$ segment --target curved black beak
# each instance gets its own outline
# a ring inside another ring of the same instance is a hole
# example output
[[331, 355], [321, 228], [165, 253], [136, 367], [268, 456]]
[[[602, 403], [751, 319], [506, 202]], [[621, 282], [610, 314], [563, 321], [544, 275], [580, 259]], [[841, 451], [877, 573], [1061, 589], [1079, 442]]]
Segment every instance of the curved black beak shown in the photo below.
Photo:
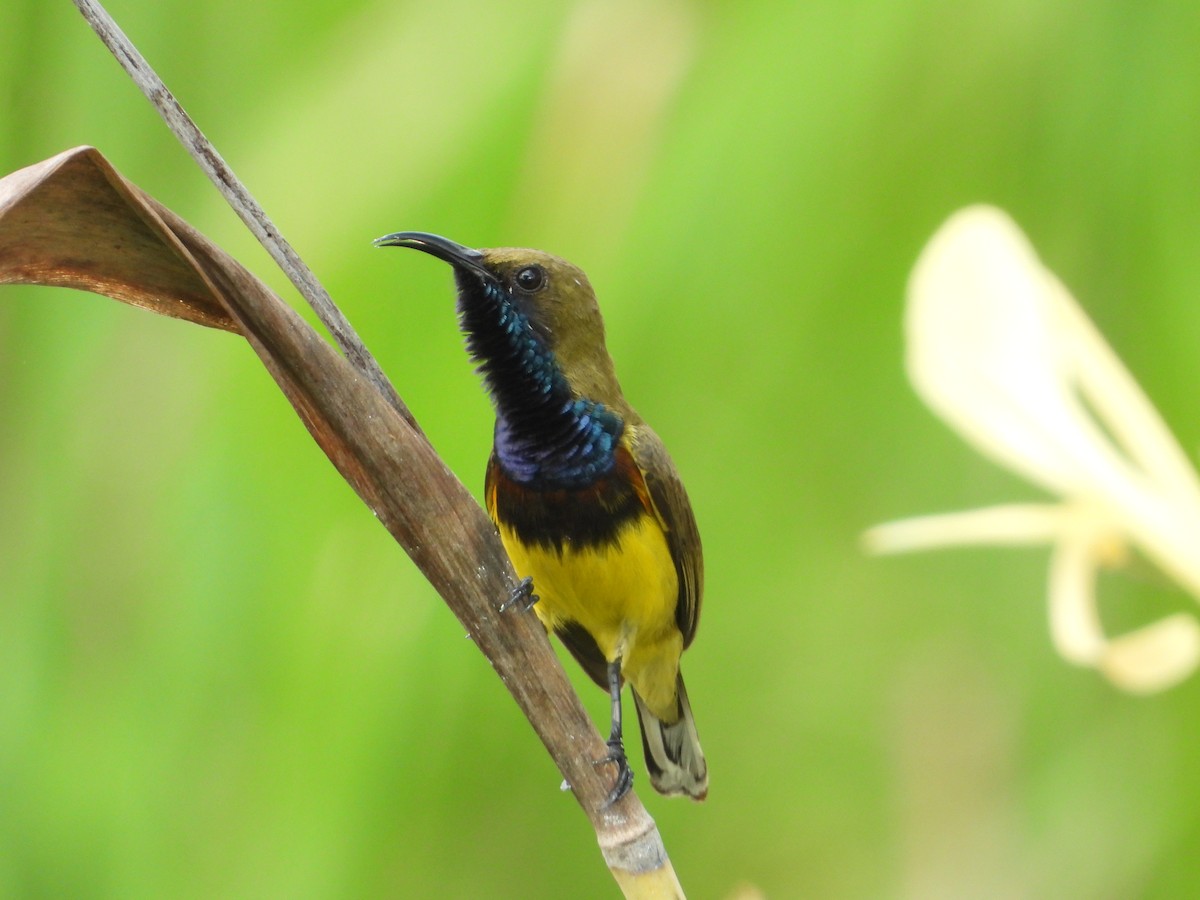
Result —
[[483, 279], [494, 280], [495, 276], [484, 266], [482, 253], [478, 250], [469, 248], [441, 236], [422, 232], [398, 232], [375, 239], [373, 244], [378, 247], [388, 247], [392, 246], [416, 249], [441, 259], [459, 270], [470, 272]]

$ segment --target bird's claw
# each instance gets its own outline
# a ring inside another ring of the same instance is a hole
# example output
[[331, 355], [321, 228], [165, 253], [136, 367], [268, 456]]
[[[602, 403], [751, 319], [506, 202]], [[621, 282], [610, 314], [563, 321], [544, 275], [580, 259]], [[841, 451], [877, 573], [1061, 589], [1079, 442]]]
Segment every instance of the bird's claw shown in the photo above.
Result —
[[612, 788], [606, 798], [604, 804], [605, 810], [619, 801], [631, 789], [633, 782], [633, 775], [621, 739], [611, 739], [606, 742], [609, 751], [602, 759], [595, 761], [597, 766], [613, 763], [617, 765], [617, 774]]
[[528, 576], [521, 580], [499, 607], [499, 611], [502, 613], [515, 606], [519, 606], [522, 612], [528, 611], [538, 602], [539, 598], [533, 591], [533, 579]]

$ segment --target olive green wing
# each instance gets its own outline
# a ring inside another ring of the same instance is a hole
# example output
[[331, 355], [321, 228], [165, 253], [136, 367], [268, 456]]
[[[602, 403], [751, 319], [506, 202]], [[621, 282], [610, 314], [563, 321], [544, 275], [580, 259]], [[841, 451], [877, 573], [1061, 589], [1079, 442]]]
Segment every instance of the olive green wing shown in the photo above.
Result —
[[703, 563], [701, 542], [698, 529], [686, 491], [675, 467], [663, 443], [647, 425], [640, 423], [631, 430], [630, 447], [634, 461], [644, 480], [653, 509], [665, 531], [669, 549], [676, 568], [679, 585], [679, 593], [675, 614], [685, 648], [692, 642], [699, 619], [703, 586]]

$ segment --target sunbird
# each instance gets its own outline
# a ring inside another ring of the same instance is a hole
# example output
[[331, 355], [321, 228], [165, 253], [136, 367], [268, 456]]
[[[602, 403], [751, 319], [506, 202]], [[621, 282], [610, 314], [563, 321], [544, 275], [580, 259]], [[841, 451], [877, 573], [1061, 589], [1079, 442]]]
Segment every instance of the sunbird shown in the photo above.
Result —
[[695, 637], [703, 584], [702, 542], [686, 491], [662, 442], [625, 399], [606, 346], [603, 321], [593, 289], [583, 271], [559, 257], [531, 249], [471, 249], [438, 235], [403, 231], [376, 239], [376, 246], [412, 247], [453, 266], [460, 325], [495, 409], [494, 441], [485, 476], [486, 508], [541, 623], [556, 634], [592, 679], [610, 694], [612, 709], [607, 761], [617, 767], [609, 804], [626, 794], [633, 781], [622, 740], [621, 690], [629, 682], [640, 722], [646, 765], [652, 786], [662, 794], [706, 798], [707, 769], [679, 665], [681, 655]]

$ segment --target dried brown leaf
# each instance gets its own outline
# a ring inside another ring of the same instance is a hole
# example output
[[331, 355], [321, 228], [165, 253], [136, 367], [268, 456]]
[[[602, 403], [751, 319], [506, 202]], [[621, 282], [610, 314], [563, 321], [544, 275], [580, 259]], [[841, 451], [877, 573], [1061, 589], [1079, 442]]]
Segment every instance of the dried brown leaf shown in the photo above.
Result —
[[99, 293], [168, 316], [231, 331], [239, 330], [204, 278], [171, 241], [156, 211], [162, 207], [120, 176], [95, 149], [81, 146], [16, 172], [0, 180], [0, 283], [22, 283], [61, 286]]
[[497, 671], [543, 741], [593, 824], [605, 857], [627, 896], [682, 896], [655, 825], [632, 791], [611, 809], [603, 806], [609, 787], [607, 769], [593, 765], [607, 750], [565, 677], [534, 615], [497, 614], [496, 607], [516, 582], [511, 566], [486, 515], [397, 404], [392, 402], [263, 283], [196, 230], [125, 179], [93, 148], [79, 147], [0, 179], [0, 282], [65, 286], [98, 293], [157, 313], [244, 335], [327, 456], [434, 585]]

